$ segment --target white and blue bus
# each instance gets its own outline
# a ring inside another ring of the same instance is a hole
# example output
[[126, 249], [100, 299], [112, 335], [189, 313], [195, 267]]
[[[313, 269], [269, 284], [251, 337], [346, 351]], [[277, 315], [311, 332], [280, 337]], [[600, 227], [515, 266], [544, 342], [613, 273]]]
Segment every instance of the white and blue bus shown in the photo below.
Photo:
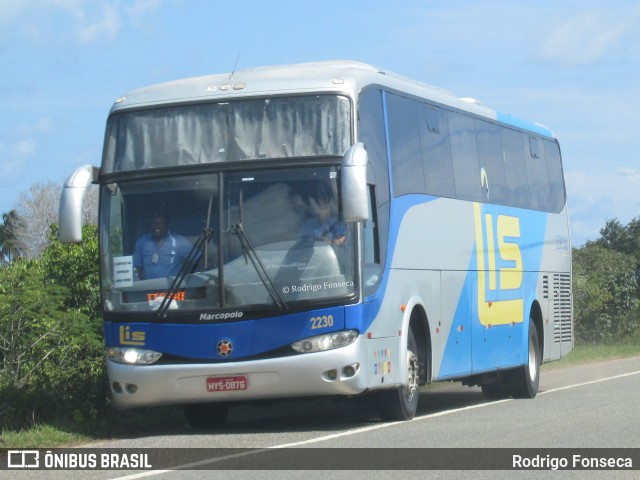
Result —
[[573, 346], [570, 237], [560, 150], [554, 134], [543, 126], [518, 120], [442, 90], [361, 63], [340, 61], [252, 69], [161, 84], [133, 91], [116, 100], [108, 117], [102, 167], [82, 166], [67, 179], [60, 204], [60, 239], [69, 242], [81, 241], [80, 208], [85, 189], [93, 182], [100, 187], [100, 272], [108, 374], [115, 405], [122, 408], [159, 405], [183, 405], [188, 422], [195, 427], [213, 427], [224, 422], [230, 404], [254, 400], [295, 397], [376, 395], [382, 419], [411, 419], [416, 413], [420, 386], [434, 381], [453, 380], [481, 387], [486, 396], [532, 398], [538, 391], [540, 364], [566, 355]]

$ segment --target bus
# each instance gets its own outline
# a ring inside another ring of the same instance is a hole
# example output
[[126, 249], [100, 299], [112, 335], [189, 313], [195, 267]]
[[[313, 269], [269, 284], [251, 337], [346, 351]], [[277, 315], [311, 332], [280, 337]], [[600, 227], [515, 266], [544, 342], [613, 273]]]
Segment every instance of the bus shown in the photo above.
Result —
[[99, 255], [107, 371], [114, 404], [120, 408], [182, 404], [188, 423], [195, 428], [214, 428], [224, 423], [230, 406], [244, 402], [303, 397], [373, 395], [382, 420], [410, 420], [416, 415], [420, 387], [434, 381], [457, 381], [480, 388], [487, 398], [534, 398], [539, 388], [540, 364], [565, 356], [573, 347], [570, 237], [560, 147], [549, 128], [491, 110], [472, 99], [461, 99], [447, 91], [363, 63], [336, 61], [250, 69], [159, 84], [133, 91], [116, 100], [108, 116], [101, 167], [82, 165], [67, 178], [60, 200], [59, 239], [65, 242], [82, 241], [80, 210], [84, 194], [91, 184], [99, 185]]

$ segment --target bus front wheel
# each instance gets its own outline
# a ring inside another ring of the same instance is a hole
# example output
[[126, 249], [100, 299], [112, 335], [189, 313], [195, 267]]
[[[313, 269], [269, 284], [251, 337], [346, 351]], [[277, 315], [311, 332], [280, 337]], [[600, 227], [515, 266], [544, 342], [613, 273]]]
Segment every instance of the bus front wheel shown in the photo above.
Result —
[[396, 389], [390, 390], [386, 390], [379, 392], [377, 398], [379, 411], [382, 419], [386, 421], [399, 421], [410, 420], [415, 416], [417, 409], [419, 397], [418, 387], [419, 385], [419, 370], [418, 350], [413, 331], [409, 328], [407, 342], [407, 355], [408, 383]]

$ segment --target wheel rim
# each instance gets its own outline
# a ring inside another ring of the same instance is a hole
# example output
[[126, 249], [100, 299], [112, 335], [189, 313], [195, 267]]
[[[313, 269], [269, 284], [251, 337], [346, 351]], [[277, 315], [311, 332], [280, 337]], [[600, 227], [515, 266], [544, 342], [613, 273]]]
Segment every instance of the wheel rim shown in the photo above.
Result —
[[535, 382], [538, 373], [537, 348], [533, 337], [529, 337], [529, 343], [528, 364], [529, 376], [532, 383]]
[[408, 350], [407, 354], [408, 376], [408, 384], [405, 390], [405, 395], [408, 401], [412, 401], [417, 394], [418, 386], [418, 359], [414, 352]]

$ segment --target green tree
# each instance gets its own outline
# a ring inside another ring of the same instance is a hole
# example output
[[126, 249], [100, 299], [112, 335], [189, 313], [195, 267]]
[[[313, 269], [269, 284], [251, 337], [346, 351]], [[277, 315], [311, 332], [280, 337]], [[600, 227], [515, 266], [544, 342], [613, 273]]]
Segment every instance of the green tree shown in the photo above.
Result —
[[577, 340], [591, 343], [617, 341], [629, 338], [637, 333], [640, 326], [638, 314], [638, 304], [634, 257], [606, 247], [599, 243], [589, 243], [580, 249], [574, 250], [573, 261], [574, 299], [576, 335]]
[[11, 210], [11, 211], [2, 215], [2, 223], [0, 226], [0, 264], [9, 264], [12, 260], [21, 256], [21, 253], [16, 236], [16, 229], [20, 222], [20, 218], [15, 210]]
[[637, 293], [640, 297], [640, 217], [636, 217], [630, 221], [627, 225], [622, 225], [618, 219], [608, 220], [605, 225], [600, 231], [601, 236], [595, 243], [608, 249], [630, 256], [630, 261], [633, 263], [635, 271], [635, 277], [637, 285]]
[[0, 319], [2, 326], [0, 333], [0, 350], [2, 354], [2, 370], [0, 374], [3, 383], [18, 387], [26, 385], [41, 365], [53, 352], [49, 348], [52, 338], [59, 336], [64, 309], [65, 291], [54, 285], [45, 285], [43, 272], [37, 262], [29, 261], [17, 261], [0, 271]]
[[57, 239], [58, 225], [52, 225], [49, 236], [49, 243], [42, 255], [43, 266], [49, 282], [68, 287], [70, 294], [67, 307], [78, 309], [99, 323], [99, 317], [101, 316], [100, 305], [99, 274], [98, 263], [98, 233], [96, 225], [87, 225], [83, 227], [83, 242], [79, 244], [64, 244]]
[[69, 358], [69, 345], [75, 341], [70, 326], [86, 322], [86, 316], [66, 308], [67, 290], [63, 287], [46, 282], [42, 267], [37, 261], [17, 260], [0, 270], [0, 362], [2, 369], [0, 373], [0, 417], [5, 425], [9, 423], [21, 425], [29, 418], [41, 418], [44, 414], [56, 411], [57, 403], [63, 398], [56, 395], [59, 377], [52, 382], [49, 373], [54, 365], [62, 369], [73, 366], [74, 359]]
[[0, 270], [0, 386], [0, 425], [7, 427], [21, 427], [33, 420], [43, 421], [55, 418], [97, 418], [109, 404], [103, 356], [104, 349], [98, 312], [97, 233], [95, 227], [85, 227], [85, 242], [81, 245], [62, 245], [54, 238], [42, 257], [37, 260], [20, 259]]

